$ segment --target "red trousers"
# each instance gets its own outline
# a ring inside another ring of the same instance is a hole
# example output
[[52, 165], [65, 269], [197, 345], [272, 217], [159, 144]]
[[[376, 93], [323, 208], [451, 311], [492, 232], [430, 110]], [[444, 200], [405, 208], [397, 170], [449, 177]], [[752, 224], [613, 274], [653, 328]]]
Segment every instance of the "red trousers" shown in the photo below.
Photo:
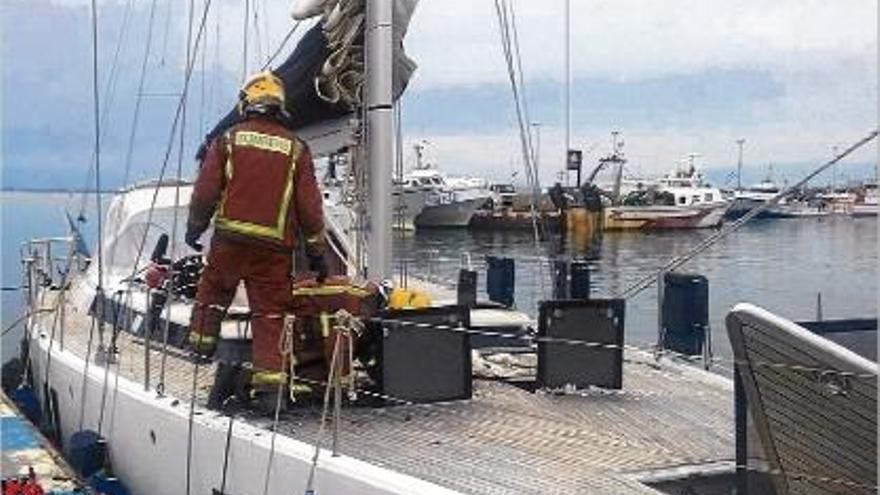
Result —
[[[206, 264], [200, 280], [196, 297], [197, 301], [191, 320], [191, 331], [201, 335], [218, 338], [220, 330], [220, 325], [233, 298], [240, 281], [244, 281], [251, 313], [252, 347], [255, 382], [259, 381], [268, 385], [284, 371], [279, 341], [281, 337], [283, 325], [283, 314], [289, 305], [291, 296], [292, 253], [283, 252], [246, 242], [215, 237], [212, 241]], [[257, 380], [261, 374], [264, 378]]]

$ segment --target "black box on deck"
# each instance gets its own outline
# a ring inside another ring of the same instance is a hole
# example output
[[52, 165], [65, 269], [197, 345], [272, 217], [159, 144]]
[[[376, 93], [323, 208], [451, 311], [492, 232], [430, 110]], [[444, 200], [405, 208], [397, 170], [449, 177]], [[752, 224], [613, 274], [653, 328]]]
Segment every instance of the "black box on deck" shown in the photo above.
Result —
[[663, 338], [662, 345], [664, 349], [669, 349], [675, 352], [687, 355], [698, 355], [702, 353], [705, 343], [708, 326], [709, 308], [709, 287], [707, 278], [703, 275], [684, 273], [666, 273], [664, 277], [664, 287], [662, 311]]
[[[450, 306], [435, 308], [388, 311], [382, 314], [382, 343], [380, 347], [381, 378], [380, 378], [382, 394], [398, 399], [414, 402], [430, 402], [467, 399], [472, 397], [472, 375], [470, 338], [468, 332], [470, 311], [466, 306]], [[461, 331], [433, 327], [434, 325], [457, 328]]]
[[622, 389], [622, 375], [625, 301], [621, 299], [604, 300], [567, 300], [545, 301], [540, 304], [538, 338], [538, 364], [537, 381], [539, 386], [557, 388], [570, 384], [580, 388], [595, 386], [612, 389]]

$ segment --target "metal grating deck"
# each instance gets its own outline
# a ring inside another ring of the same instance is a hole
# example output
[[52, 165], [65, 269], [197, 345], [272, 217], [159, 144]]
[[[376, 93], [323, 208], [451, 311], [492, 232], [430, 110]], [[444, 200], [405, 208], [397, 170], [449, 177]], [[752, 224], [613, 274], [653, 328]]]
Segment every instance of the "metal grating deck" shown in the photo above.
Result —
[[[577, 493], [618, 494], [659, 493], [637, 481], [658, 470], [675, 468], [698, 473], [708, 466], [728, 465], [733, 472], [734, 446], [732, 387], [729, 380], [662, 359], [658, 364], [648, 352], [626, 351], [622, 391], [591, 390], [568, 396], [530, 391], [504, 381], [474, 380], [474, 400], [439, 404], [367, 408], [344, 408], [339, 441], [341, 453], [465, 493], [494, 494], [520, 494]], [[121, 333], [118, 344], [121, 354], [118, 368], [123, 376], [137, 383], [144, 383], [144, 348], [140, 340]], [[320, 410], [302, 408], [292, 410], [283, 418], [282, 433], [312, 443], [316, 440]], [[68, 306], [63, 348], [81, 356], [85, 354], [90, 319], [82, 309]], [[169, 354], [166, 369], [166, 394], [189, 401], [193, 364]], [[213, 374], [213, 366], [202, 366], [198, 383], [198, 403], [205, 404]], [[150, 357], [153, 387], [159, 375], [160, 353], [155, 350]], [[247, 420], [258, 425], [268, 425], [268, 419], [249, 416]], [[44, 323], [51, 326], [51, 314], [40, 316]]]

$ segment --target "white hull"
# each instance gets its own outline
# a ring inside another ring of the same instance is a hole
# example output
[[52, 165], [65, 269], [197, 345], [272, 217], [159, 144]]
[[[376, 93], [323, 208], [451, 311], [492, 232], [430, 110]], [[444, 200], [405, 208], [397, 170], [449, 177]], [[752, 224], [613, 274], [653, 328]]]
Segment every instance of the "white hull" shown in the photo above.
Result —
[[430, 192], [422, 190], [406, 190], [401, 193], [395, 193], [393, 199], [393, 207], [394, 214], [393, 219], [393, 225], [395, 229], [404, 230], [415, 230], [415, 219], [425, 208]]
[[476, 210], [485, 203], [486, 198], [482, 197], [462, 201], [450, 202], [450, 203], [432, 206], [426, 206], [422, 212], [415, 219], [415, 226], [418, 228], [466, 228], [469, 224]]
[[[171, 397], [157, 398], [155, 390], [144, 391], [143, 386], [122, 377], [117, 378], [111, 370], [109, 376], [102, 434], [107, 438], [114, 472], [135, 495], [179, 495], [185, 492], [189, 405], [188, 399]], [[424, 494], [451, 495], [457, 492], [345, 456], [332, 457], [329, 451], [322, 451], [316, 479], [316, 491], [321, 494]], [[239, 495], [262, 493], [271, 444], [268, 420], [263, 428], [237, 420], [233, 428], [225, 493]], [[194, 418], [190, 481], [192, 494], [209, 494], [221, 487], [223, 459], [229, 418], [197, 406]], [[67, 441], [72, 433], [79, 430], [84, 360], [70, 351], [59, 351], [57, 341], [52, 350], [49, 383], [60, 399], [59, 414], [62, 438]], [[268, 493], [277, 495], [304, 492], [315, 446], [277, 434]], [[105, 369], [92, 363], [89, 368], [83, 429], [98, 430]], [[50, 338], [36, 329], [31, 341], [35, 383], [44, 383]], [[45, 398], [40, 395], [41, 402], [45, 409]]]
[[852, 216], [857, 217], [874, 217], [878, 216], [878, 204], [857, 204], [859, 203], [853, 205], [852, 212]]
[[702, 217], [695, 227], [697, 228], [710, 228], [719, 226], [723, 220], [723, 219], [729, 208], [729, 204], [725, 203], [718, 203], [720, 204], [700, 206], [702, 210], [710, 210], [706, 215]]

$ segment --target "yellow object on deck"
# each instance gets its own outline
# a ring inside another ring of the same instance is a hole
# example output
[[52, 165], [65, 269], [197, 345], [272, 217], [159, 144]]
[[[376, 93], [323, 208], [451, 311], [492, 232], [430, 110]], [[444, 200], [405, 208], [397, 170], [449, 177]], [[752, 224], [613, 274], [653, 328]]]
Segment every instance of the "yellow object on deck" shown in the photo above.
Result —
[[392, 292], [389, 298], [389, 307], [396, 310], [403, 309], [422, 309], [431, 306], [431, 300], [430, 296], [427, 292], [408, 288], [395, 288]]

